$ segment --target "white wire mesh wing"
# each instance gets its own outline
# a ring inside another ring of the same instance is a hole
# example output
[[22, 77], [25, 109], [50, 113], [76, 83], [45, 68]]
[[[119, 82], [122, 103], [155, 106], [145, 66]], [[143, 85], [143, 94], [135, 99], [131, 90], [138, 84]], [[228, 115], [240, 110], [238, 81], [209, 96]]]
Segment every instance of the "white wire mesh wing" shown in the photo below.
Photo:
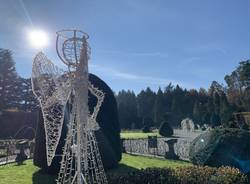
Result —
[[50, 166], [55, 155], [56, 149], [58, 145], [61, 135], [62, 127], [64, 118], [64, 114], [67, 101], [71, 92], [71, 83], [70, 79], [66, 73], [65, 73], [52, 63], [46, 56], [46, 55], [41, 52], [35, 56], [33, 63], [32, 72], [32, 85], [33, 91], [40, 103], [43, 115], [46, 139], [46, 144], [47, 162], [48, 166]]
[[88, 88], [90, 92], [91, 93], [97, 98], [97, 102], [96, 106], [95, 106], [92, 114], [90, 114], [89, 121], [88, 126], [87, 124], [87, 129], [92, 130], [98, 130], [100, 128], [97, 122], [96, 121], [97, 116], [102, 104], [104, 100], [105, 95], [102, 91], [95, 87], [94, 86], [89, 80], [88, 85], [89, 87]]

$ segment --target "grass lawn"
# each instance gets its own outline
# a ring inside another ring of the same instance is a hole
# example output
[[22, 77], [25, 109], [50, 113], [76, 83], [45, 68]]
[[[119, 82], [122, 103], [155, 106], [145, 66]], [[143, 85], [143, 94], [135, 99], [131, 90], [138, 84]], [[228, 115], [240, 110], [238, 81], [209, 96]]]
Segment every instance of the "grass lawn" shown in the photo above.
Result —
[[120, 132], [121, 138], [132, 139], [148, 138], [148, 136], [155, 136], [162, 137], [161, 134], [160, 136], [158, 132], [156, 132], [144, 133], [140, 131], [122, 131], [121, 134]]
[[122, 173], [140, 169], [145, 169], [151, 167], [165, 168], [166, 167], [174, 168], [179, 167], [189, 166], [193, 165], [189, 162], [185, 161], [180, 161], [170, 160], [158, 158], [142, 156], [139, 156], [127, 154], [123, 154], [123, 157], [118, 168], [113, 169], [107, 172], [112, 173]]
[[119, 163], [135, 168], [140, 169], [144, 169], [150, 167], [158, 167], [162, 168], [165, 167], [169, 167], [173, 168], [181, 166], [188, 166], [192, 165], [190, 162], [182, 161], [169, 160], [165, 159], [151, 157], [143, 156], [139, 156], [127, 154], [123, 154], [123, 157], [121, 162]]
[[[55, 184], [55, 181], [56, 177], [50, 176], [39, 172], [39, 168], [34, 166], [32, 162], [32, 160], [28, 160], [22, 165], [18, 166], [15, 164], [11, 164], [3, 166], [0, 166], [0, 184], [51, 184]], [[170, 167], [174, 168], [180, 166], [187, 166], [192, 165], [188, 162], [182, 161], [175, 161], [150, 157], [138, 156], [123, 154], [123, 158], [118, 168], [108, 171], [108, 173], [115, 173], [122, 172], [122, 173], [139, 169], [151, 167]]]
[[55, 177], [43, 174], [39, 172], [39, 168], [33, 165], [33, 161], [31, 160], [26, 160], [23, 165], [10, 164], [2, 166], [0, 166], [0, 184], [46, 184], [55, 184], [54, 179], [55, 181]]

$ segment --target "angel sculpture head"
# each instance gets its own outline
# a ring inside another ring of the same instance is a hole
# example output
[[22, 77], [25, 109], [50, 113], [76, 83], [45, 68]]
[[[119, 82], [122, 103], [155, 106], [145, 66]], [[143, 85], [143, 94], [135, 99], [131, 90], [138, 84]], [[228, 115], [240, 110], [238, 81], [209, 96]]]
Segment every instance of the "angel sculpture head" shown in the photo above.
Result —
[[81, 57], [88, 57], [84, 60], [88, 61], [90, 54], [90, 48], [87, 42], [88, 37], [89, 38], [88, 34], [82, 31], [73, 29], [68, 29], [66, 30], [62, 30], [57, 32], [56, 47], [57, 53], [59, 57], [69, 68], [70, 69], [75, 69], [80, 62], [79, 62]]

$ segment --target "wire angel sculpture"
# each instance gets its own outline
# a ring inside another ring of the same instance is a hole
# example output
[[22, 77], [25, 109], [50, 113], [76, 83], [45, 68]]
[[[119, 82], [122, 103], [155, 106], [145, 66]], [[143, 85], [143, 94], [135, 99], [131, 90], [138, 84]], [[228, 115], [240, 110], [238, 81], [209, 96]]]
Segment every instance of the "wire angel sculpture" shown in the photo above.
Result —
[[[63, 71], [56, 66], [41, 52], [36, 55], [33, 62], [32, 75], [32, 83], [33, 91], [40, 103], [43, 115], [46, 138], [47, 165], [50, 166], [55, 155], [60, 138], [63, 125], [65, 109], [68, 103], [70, 106], [70, 116], [68, 126], [68, 130], [63, 151], [61, 165], [57, 183], [60, 184], [106, 184], [107, 181], [97, 144], [94, 132], [100, 128], [96, 120], [100, 108], [104, 99], [104, 93], [90, 83], [88, 79], [88, 61], [90, 52], [87, 41], [88, 35], [82, 31], [74, 30], [64, 30], [57, 33], [57, 52], [59, 57], [68, 67], [69, 71]], [[88, 91], [94, 95], [97, 99], [97, 103], [92, 113], [89, 112], [88, 103]]]

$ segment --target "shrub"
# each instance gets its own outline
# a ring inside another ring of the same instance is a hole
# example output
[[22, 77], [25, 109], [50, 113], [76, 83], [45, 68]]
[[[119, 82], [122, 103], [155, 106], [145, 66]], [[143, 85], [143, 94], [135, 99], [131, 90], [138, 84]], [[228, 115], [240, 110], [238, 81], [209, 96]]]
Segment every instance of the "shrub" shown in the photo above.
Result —
[[[90, 82], [96, 87], [101, 90], [105, 93], [105, 98], [97, 117], [97, 121], [101, 128], [100, 130], [95, 132], [100, 152], [105, 169], [110, 168], [116, 167], [118, 164], [118, 162], [121, 158], [120, 133], [120, 128], [118, 118], [117, 105], [116, 100], [112, 91], [107, 84], [96, 76], [90, 73], [89, 78]], [[59, 171], [60, 165], [61, 157], [58, 156], [54, 157], [53, 161], [50, 167], [47, 166], [46, 153], [45, 132], [43, 124], [43, 118], [40, 111], [40, 115], [38, 120], [36, 136], [36, 142], [34, 154], [34, 164], [39, 167], [44, 171], [48, 173], [55, 174]], [[56, 155], [61, 155], [63, 146], [67, 131], [67, 126], [68, 120], [66, 115], [65, 117], [61, 137], [56, 151]], [[89, 94], [89, 104], [90, 110], [91, 112], [96, 104], [96, 99], [93, 95]], [[65, 114], [68, 113], [66, 108]]]
[[248, 183], [247, 180], [247, 176], [242, 174], [239, 169], [237, 169], [229, 167], [221, 167], [217, 169], [215, 175], [211, 177], [211, 180], [213, 184], [220, 184], [235, 183], [239, 184]]
[[206, 127], [204, 126], [202, 126], [201, 129], [202, 131], [206, 131]]
[[147, 133], [151, 132], [151, 130], [149, 126], [144, 126], [142, 130], [143, 133]]
[[24, 161], [28, 158], [26, 154], [25, 155], [24, 151], [21, 151], [21, 152], [17, 154], [17, 156], [15, 160], [18, 164], [19, 165], [21, 165], [23, 162]]
[[213, 130], [206, 132], [200, 135], [191, 143], [189, 156], [192, 163], [200, 165], [206, 165], [216, 167], [225, 166], [229, 166], [239, 168], [242, 172], [246, 173], [250, 171], [250, 167], [249, 163], [250, 157], [250, 133], [244, 130], [239, 129], [227, 128], [222, 128], [220, 129], [218, 128]]
[[171, 126], [170, 126], [168, 122], [164, 121], [166, 122], [162, 122], [162, 123], [159, 130], [159, 134], [165, 137], [169, 137], [173, 135], [173, 130]]
[[217, 126], [220, 126], [221, 123], [220, 116], [215, 113], [214, 112], [211, 116], [210, 120], [211, 124], [211, 125], [213, 128]]
[[182, 182], [180, 183], [195, 184], [204, 184], [209, 183], [210, 177], [210, 176], [214, 174], [216, 169], [215, 168], [207, 167], [192, 166], [188, 167], [183, 167], [177, 168], [175, 173], [177, 178]]
[[163, 169], [159, 168], [150, 168], [143, 170], [139, 170], [131, 172], [124, 174], [118, 173], [120, 174], [109, 174], [108, 176], [108, 180], [109, 184], [155, 184], [162, 184], [160, 183], [169, 184], [179, 184], [178, 179], [174, 174], [174, 170], [167, 168]]
[[240, 184], [244, 184], [248, 182], [247, 176], [241, 173], [238, 169], [227, 167], [222, 167], [218, 168], [205, 166], [206, 167], [198, 166], [192, 166], [188, 167], [181, 167], [176, 169], [176, 175], [179, 179], [181, 183], [182, 184], [202, 184], [236, 184], [234, 183]]
[[109, 184], [119, 184], [117, 183], [126, 184], [143, 184], [141, 183], [150, 184], [237, 184], [247, 184], [247, 177], [243, 174], [237, 169], [232, 168], [228, 167], [215, 168], [206, 166], [205, 167], [199, 166], [191, 166], [189, 167], [182, 167], [174, 169], [170, 168], [150, 168], [143, 170], [139, 170], [131, 172], [125, 174], [118, 173], [120, 174], [108, 174], [108, 178]]

